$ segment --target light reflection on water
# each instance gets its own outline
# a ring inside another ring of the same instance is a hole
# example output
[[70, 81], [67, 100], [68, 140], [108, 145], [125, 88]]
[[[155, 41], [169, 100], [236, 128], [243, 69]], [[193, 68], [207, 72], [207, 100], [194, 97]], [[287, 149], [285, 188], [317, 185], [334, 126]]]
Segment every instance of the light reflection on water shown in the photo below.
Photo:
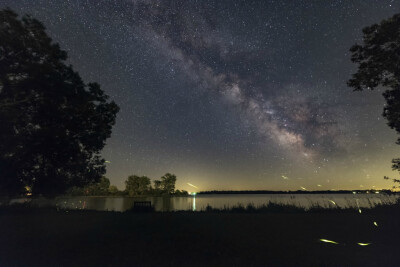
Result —
[[151, 201], [152, 205], [156, 211], [174, 211], [185, 210], [200, 211], [205, 209], [209, 205], [215, 208], [230, 208], [239, 204], [246, 206], [249, 202], [256, 207], [266, 204], [270, 201], [275, 203], [288, 204], [309, 208], [313, 205], [319, 205], [325, 207], [340, 207], [369, 208], [379, 204], [389, 204], [394, 203], [399, 196], [395, 195], [390, 196], [382, 194], [300, 194], [293, 195], [281, 194], [245, 194], [241, 195], [229, 194], [224, 195], [202, 195], [182, 197], [60, 197], [53, 200], [41, 199], [36, 199], [32, 200], [33, 204], [40, 206], [55, 206], [61, 209], [80, 209], [99, 210], [118, 211], [122, 212], [132, 208], [135, 201]]

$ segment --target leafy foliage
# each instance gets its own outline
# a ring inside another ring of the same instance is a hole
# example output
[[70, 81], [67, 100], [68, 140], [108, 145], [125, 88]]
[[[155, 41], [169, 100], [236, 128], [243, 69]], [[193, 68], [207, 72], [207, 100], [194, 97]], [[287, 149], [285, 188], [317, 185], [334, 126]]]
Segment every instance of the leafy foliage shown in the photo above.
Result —
[[110, 185], [110, 181], [107, 177], [102, 176], [98, 182], [92, 183], [84, 187], [73, 187], [69, 189], [66, 193], [67, 195], [80, 196], [108, 196], [123, 195], [124, 192], [118, 190], [118, 188], [114, 185]]
[[[358, 65], [358, 70], [348, 82], [349, 86], [354, 88], [355, 91], [360, 91], [366, 89], [372, 90], [382, 85], [387, 90], [383, 93], [386, 103], [383, 112], [383, 116], [387, 119], [389, 127], [396, 130], [397, 133], [400, 133], [400, 44], [400, 14], [397, 14], [392, 17], [377, 24], [367, 27], [363, 29], [363, 45], [353, 45], [350, 50], [352, 54], [351, 60]], [[392, 169], [400, 171], [400, 158], [392, 160]], [[397, 140], [397, 144], [400, 144], [400, 136]], [[398, 179], [393, 179], [394, 182], [400, 182]], [[385, 179], [389, 179], [387, 176]]]
[[175, 190], [176, 176], [167, 172], [165, 175], [161, 177], [161, 180], [153, 180], [154, 186], [155, 187], [151, 188], [151, 181], [148, 177], [144, 176], [131, 175], [125, 182], [126, 186], [125, 192], [130, 196], [149, 195], [168, 195], [183, 196], [187, 196], [188, 192], [184, 190], [180, 191], [181, 190]]
[[154, 180], [154, 189], [157, 190], [161, 190], [161, 181], [159, 180]]
[[114, 185], [110, 185], [108, 189], [109, 194], [114, 195], [116, 195], [120, 193], [120, 192], [116, 186]]
[[109, 191], [110, 183], [109, 179], [103, 176], [98, 183], [96, 183], [89, 185], [84, 188], [84, 191], [85, 195], [92, 195], [99, 196], [103, 195], [104, 196], [109, 194]]
[[400, 85], [399, 77], [400, 71], [398, 63], [400, 59], [400, 34], [399, 30], [400, 22], [400, 14], [397, 14], [392, 17], [377, 24], [363, 28], [363, 45], [353, 45], [350, 49], [352, 54], [351, 59], [353, 63], [358, 63], [358, 70], [348, 82], [348, 85], [354, 88], [354, 90], [373, 89], [380, 85], [394, 89]]
[[100, 153], [110, 135], [119, 108], [113, 101], [109, 102], [107, 97], [97, 83], [84, 83], [79, 75], [70, 65], [66, 65], [67, 53], [59, 48], [59, 44], [54, 44], [45, 31], [45, 27], [37, 20], [29, 16], [18, 18], [17, 14], [9, 9], [0, 10], [0, 120], [1, 126], [0, 141], [0, 190], [2, 194], [13, 195], [22, 193], [25, 186], [29, 186], [34, 194], [54, 195], [65, 192], [71, 186], [82, 186], [96, 182], [105, 172], [104, 160], [100, 157]]
[[166, 173], [165, 175], [161, 177], [161, 186], [163, 191], [168, 194], [173, 194], [175, 190], [176, 177], [174, 174]]
[[131, 177], [130, 175], [125, 183], [126, 185], [126, 191], [128, 192], [129, 196], [144, 195], [148, 193], [149, 193], [151, 183], [149, 178], [145, 176], [141, 176], [131, 175]]
[[188, 192], [185, 190], [177, 190], [174, 192], [174, 196], [188, 196]]

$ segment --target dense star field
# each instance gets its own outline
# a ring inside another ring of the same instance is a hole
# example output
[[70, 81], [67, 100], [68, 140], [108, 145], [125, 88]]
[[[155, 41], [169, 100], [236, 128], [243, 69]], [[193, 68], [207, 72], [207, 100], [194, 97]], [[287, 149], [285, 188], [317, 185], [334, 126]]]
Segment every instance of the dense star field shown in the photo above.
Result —
[[361, 43], [361, 29], [400, 12], [400, 1], [170, 1], [134, 0], [108, 1], [104, 0], [68, 1], [34, 0], [2, 0], [0, 8], [10, 7], [20, 14], [30, 14], [44, 23], [50, 36], [68, 53], [70, 62], [86, 82], [95, 81], [101, 84], [102, 88], [121, 108], [113, 132], [102, 154], [108, 162], [106, 176], [122, 190], [128, 175], [135, 174], [158, 178], [168, 171], [178, 176], [177, 188], [193, 191], [187, 183], [195, 185], [201, 190], [226, 189], [312, 190], [390, 188], [393, 182], [383, 180], [384, 175], [395, 175], [391, 170], [391, 159], [399, 156], [395, 132], [389, 128], [381, 115], [384, 101], [380, 91], [353, 92], [345, 83], [356, 70], [356, 65], [351, 63], [349, 48], [356, 43]]

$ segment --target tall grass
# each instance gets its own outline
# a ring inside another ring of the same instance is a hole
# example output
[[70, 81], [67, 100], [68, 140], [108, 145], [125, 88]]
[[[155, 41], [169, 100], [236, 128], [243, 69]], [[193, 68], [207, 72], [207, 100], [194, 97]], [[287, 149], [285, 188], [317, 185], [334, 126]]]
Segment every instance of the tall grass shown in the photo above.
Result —
[[307, 211], [304, 207], [301, 207], [291, 204], [276, 203], [270, 201], [268, 203], [256, 206], [252, 203], [249, 203], [246, 205], [239, 203], [233, 207], [225, 206], [222, 208], [214, 208], [208, 204], [207, 204], [206, 208], [201, 211], [205, 212], [224, 213], [222, 212], [231, 213], [264, 213], [268, 212], [275, 213], [298, 213]]
[[[226, 213], [326, 213], [349, 212], [358, 212], [358, 208], [348, 202], [348, 205], [342, 206], [328, 202], [327, 205], [322, 205], [319, 203], [310, 201], [310, 205], [308, 208], [288, 203], [278, 203], [269, 201], [268, 203], [256, 206], [252, 203], [248, 203], [246, 206], [240, 203], [231, 207], [225, 206], [222, 208], [215, 208], [208, 204], [205, 209], [201, 209], [201, 212]], [[374, 203], [367, 199], [369, 207], [367, 208], [363, 208], [363, 211], [381, 211], [387, 209], [400, 211], [400, 198], [395, 203], [391, 201], [390, 202]]]

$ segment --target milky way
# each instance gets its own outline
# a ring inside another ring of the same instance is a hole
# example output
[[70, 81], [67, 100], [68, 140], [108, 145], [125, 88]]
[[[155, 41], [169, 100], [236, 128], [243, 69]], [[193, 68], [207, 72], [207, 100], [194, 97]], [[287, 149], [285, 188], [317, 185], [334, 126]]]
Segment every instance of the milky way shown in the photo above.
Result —
[[380, 91], [356, 93], [346, 86], [346, 81], [355, 68], [350, 61], [349, 46], [360, 41], [362, 28], [392, 15], [400, 10], [400, 4], [393, 1], [147, 1], [18, 1], [5, 1], [0, 7], [9, 6], [21, 14], [28, 13], [42, 21], [55, 41], [69, 53], [70, 62], [86, 81], [98, 81], [102, 87], [121, 107], [112, 137], [107, 143], [103, 155], [109, 162], [107, 176], [120, 187], [129, 174], [147, 175], [155, 179], [167, 171], [178, 175], [178, 186], [190, 190], [187, 184], [197, 184], [200, 190], [217, 189], [299, 189], [303, 187], [314, 189], [382, 188], [391, 186], [381, 178], [390, 172], [390, 159], [396, 156], [395, 135], [386, 125], [381, 116], [383, 101]]
[[[268, 86], [268, 81], [254, 85], [255, 74], [242, 75], [228, 67], [219, 69], [214, 65], [223, 66], [233, 65], [230, 61], [230, 55], [236, 53], [235, 48], [230, 48], [226, 40], [221, 40], [220, 35], [211, 33], [216, 28], [212, 18], [201, 16], [209, 11], [201, 6], [194, 6], [184, 2], [179, 5], [162, 1], [153, 2], [139, 1], [127, 8], [131, 14], [125, 16], [129, 18], [140, 18], [132, 24], [145, 30], [150, 42], [166, 55], [171, 61], [175, 62], [188, 77], [207, 89], [216, 91], [235, 108], [239, 109], [245, 118], [249, 120], [259, 134], [296, 156], [298, 152], [306, 158], [311, 158], [324, 148], [330, 152], [342, 149], [341, 143], [336, 140], [339, 136], [337, 134], [336, 123], [326, 119], [330, 114], [323, 110], [313, 110], [314, 103], [298, 95], [281, 98], [272, 97], [263, 95], [263, 89]], [[254, 65], [260, 49], [254, 48], [255, 51], [247, 51], [245, 57], [240, 59], [250, 65]], [[223, 34], [224, 38], [233, 39], [232, 34]], [[248, 87], [253, 88], [250, 95], [248, 91]], [[277, 88], [283, 91], [288, 89], [284, 88]], [[265, 70], [268, 74], [268, 65]]]

